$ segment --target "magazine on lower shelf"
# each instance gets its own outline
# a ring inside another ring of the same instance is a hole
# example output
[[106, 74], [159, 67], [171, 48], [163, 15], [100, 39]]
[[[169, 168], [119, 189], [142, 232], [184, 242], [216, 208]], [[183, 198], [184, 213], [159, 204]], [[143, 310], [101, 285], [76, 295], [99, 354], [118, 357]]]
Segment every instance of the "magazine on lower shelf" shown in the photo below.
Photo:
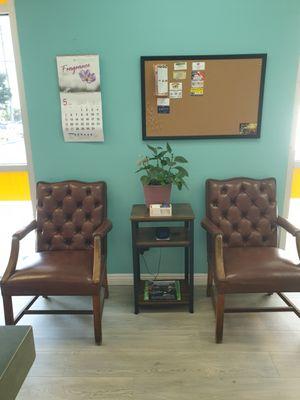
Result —
[[144, 301], [166, 301], [175, 300], [180, 301], [181, 299], [180, 280], [157, 280], [153, 281], [148, 280], [145, 281], [144, 294]]

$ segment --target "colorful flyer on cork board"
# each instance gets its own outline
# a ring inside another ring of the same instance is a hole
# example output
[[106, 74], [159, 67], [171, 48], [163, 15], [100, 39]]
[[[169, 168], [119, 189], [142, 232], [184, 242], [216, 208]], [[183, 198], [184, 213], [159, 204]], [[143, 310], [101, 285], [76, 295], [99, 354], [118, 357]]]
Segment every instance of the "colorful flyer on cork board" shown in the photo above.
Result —
[[104, 141], [102, 115], [102, 103], [100, 85], [99, 55], [75, 55], [73, 56], [57, 56], [57, 62], [58, 80], [60, 93], [61, 111], [62, 127], [65, 142], [100, 142]]
[[[266, 69], [267, 54], [257, 54], [200, 55], [182, 56], [141, 56], [141, 78], [142, 134], [144, 140], [194, 139], [217, 138], [235, 138], [241, 140], [245, 138], [255, 139], [260, 137], [263, 103], [264, 84]], [[163, 96], [157, 96], [155, 89], [156, 84], [154, 70], [156, 65], [161, 65], [169, 72], [163, 76]]]
[[169, 114], [170, 112], [170, 99], [168, 98], [157, 98], [157, 112], [160, 114]]

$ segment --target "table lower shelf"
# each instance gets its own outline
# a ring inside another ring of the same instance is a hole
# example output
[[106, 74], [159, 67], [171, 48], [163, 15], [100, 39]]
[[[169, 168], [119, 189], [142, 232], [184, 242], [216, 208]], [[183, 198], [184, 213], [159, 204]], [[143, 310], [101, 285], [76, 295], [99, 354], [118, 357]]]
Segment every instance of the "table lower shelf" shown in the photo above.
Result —
[[190, 304], [190, 292], [189, 285], [187, 281], [182, 279], [183, 280], [179, 280], [180, 284], [181, 298], [181, 300], [144, 300], [144, 295], [145, 283], [144, 279], [139, 282], [138, 291], [138, 302], [139, 306], [160, 306], [167, 305], [165, 306], [172, 305], [186, 305]]

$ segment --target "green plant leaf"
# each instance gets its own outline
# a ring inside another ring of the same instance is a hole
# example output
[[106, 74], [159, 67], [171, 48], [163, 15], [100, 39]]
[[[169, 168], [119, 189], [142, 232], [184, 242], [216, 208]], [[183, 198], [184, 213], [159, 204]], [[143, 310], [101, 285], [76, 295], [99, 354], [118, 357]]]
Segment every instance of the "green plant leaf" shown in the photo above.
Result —
[[147, 147], [155, 154], [157, 154], [157, 149], [153, 146], [147, 144]]
[[144, 185], [148, 185], [150, 182], [150, 178], [146, 175], [144, 175], [140, 177], [141, 183]]
[[170, 166], [175, 166], [176, 164], [176, 162], [172, 161], [170, 161], [166, 163]]
[[176, 156], [174, 159], [174, 161], [181, 163], [188, 163], [188, 162], [184, 157], [180, 156]]
[[182, 189], [182, 183], [183, 182], [179, 181], [175, 183], [177, 184], [176, 185], [179, 191], [180, 190]]
[[168, 142], [167, 141], [166, 146], [167, 152], [171, 153], [172, 151], [172, 149]]
[[185, 179], [182, 179], [182, 183], [185, 188], [188, 189], [188, 187], [185, 181], [183, 180]]
[[161, 151], [161, 152], [157, 154], [157, 158], [161, 158], [168, 152], [166, 151]]
[[186, 169], [180, 166], [175, 166], [174, 168], [178, 170], [178, 171], [181, 175], [182, 176], [187, 176], [189, 175]]

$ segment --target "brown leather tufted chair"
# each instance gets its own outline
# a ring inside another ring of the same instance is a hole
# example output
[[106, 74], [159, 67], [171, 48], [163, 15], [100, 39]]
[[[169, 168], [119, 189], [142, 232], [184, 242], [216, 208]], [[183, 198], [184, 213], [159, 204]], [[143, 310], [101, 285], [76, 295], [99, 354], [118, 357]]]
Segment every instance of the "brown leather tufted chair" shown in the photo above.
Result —
[[[278, 227], [282, 227], [296, 238], [297, 248], [300, 258], [300, 231], [283, 218], [277, 215], [276, 194], [276, 182], [274, 178], [270, 178], [258, 180], [247, 178], [234, 178], [227, 180], [219, 180], [207, 179], [206, 184], [206, 216], [202, 221], [201, 225], [207, 232], [207, 245], [208, 267], [207, 295], [212, 296], [216, 314], [216, 343], [222, 342], [224, 312], [282, 311], [294, 311], [299, 318], [300, 312], [295, 306], [282, 292], [297, 292], [300, 288], [300, 267], [299, 260], [292, 260], [285, 251], [278, 248]], [[224, 308], [225, 300], [225, 294], [240, 293], [271, 293], [277, 293], [289, 307], [247, 308]], [[214, 282], [216, 290], [212, 290]]]
[[[13, 235], [11, 253], [7, 268], [1, 281], [1, 287], [3, 299], [6, 325], [16, 324], [24, 314], [93, 314], [95, 339], [97, 344], [101, 344], [102, 338], [101, 322], [104, 297], [108, 297], [107, 271], [106, 266], [107, 244], [106, 235], [112, 228], [111, 222], [107, 218], [107, 191], [105, 182], [96, 182], [88, 183], [77, 181], [54, 182], [56, 183], [38, 182], [37, 187], [37, 219], [31, 222], [27, 227]], [[30, 310], [31, 306], [41, 294], [45, 297], [53, 295], [58, 296], [78, 295], [83, 296], [92, 296], [93, 310]], [[22, 260], [18, 260], [20, 242], [28, 233], [36, 229], [37, 245], [36, 253]], [[12, 296], [24, 296], [27, 295], [34, 296], [33, 300], [14, 319], [12, 304]]]

